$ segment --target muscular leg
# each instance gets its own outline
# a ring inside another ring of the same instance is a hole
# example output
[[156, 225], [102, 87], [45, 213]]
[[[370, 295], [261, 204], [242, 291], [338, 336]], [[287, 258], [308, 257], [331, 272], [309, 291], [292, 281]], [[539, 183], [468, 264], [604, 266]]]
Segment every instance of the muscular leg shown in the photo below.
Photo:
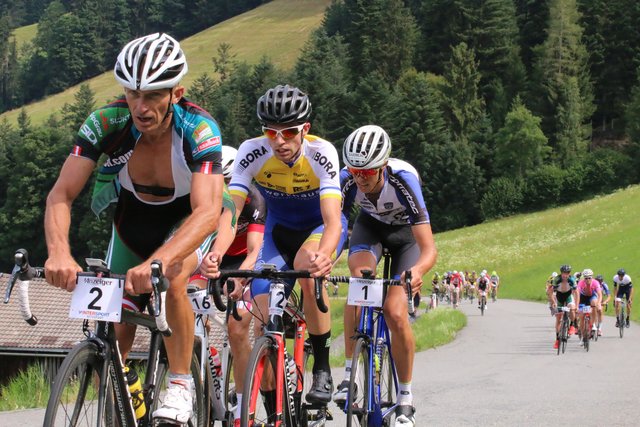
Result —
[[249, 329], [251, 320], [251, 316], [246, 310], [237, 310], [242, 317], [242, 321], [236, 321], [233, 317], [229, 317], [228, 328], [230, 346], [233, 354], [234, 377], [236, 390], [242, 392], [244, 385], [244, 377], [246, 368], [251, 350], [249, 338]]
[[388, 288], [386, 300], [383, 308], [386, 322], [391, 332], [392, 338], [392, 352], [398, 373], [398, 380], [402, 383], [411, 383], [413, 363], [415, 351], [415, 341], [408, 317], [407, 296], [403, 288], [398, 286]]

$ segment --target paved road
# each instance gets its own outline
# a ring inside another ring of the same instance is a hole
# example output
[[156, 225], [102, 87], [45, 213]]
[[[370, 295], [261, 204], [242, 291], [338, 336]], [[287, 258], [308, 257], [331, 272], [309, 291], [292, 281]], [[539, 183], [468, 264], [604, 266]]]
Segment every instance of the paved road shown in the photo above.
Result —
[[[462, 309], [468, 316], [468, 324], [451, 344], [417, 354], [415, 362], [413, 388], [416, 398], [418, 426], [546, 426], [554, 424], [590, 426], [602, 426], [637, 425], [640, 414], [640, 407], [637, 400], [640, 375], [637, 362], [640, 351], [640, 326], [636, 324], [626, 330], [623, 340], [618, 337], [611, 318], [605, 320], [604, 335], [585, 352], [575, 337], [570, 338], [565, 355], [558, 356], [552, 347], [554, 338], [553, 321], [545, 305], [518, 301], [501, 300], [490, 304], [485, 316], [481, 316], [476, 304], [463, 303]], [[344, 417], [336, 412], [336, 425], [345, 425]]]
[[[637, 401], [640, 372], [637, 368], [637, 358], [640, 353], [640, 325], [635, 324], [626, 331], [624, 339], [618, 337], [611, 318], [606, 319], [605, 334], [585, 352], [574, 337], [570, 338], [565, 355], [557, 356], [552, 347], [554, 337], [552, 320], [545, 305], [516, 301], [502, 300], [491, 304], [482, 318], [478, 309], [465, 302], [461, 308], [468, 316], [468, 325], [459, 334], [456, 340], [445, 346], [417, 354], [413, 385], [419, 426], [545, 426], [553, 424], [596, 426], [636, 425], [640, 416], [640, 406]], [[41, 412], [19, 411], [11, 413], [0, 413], [0, 426], [8, 427], [40, 426], [42, 421]], [[334, 407], [335, 426], [345, 426], [344, 415]], [[343, 377], [340, 369], [333, 371], [337, 382]]]

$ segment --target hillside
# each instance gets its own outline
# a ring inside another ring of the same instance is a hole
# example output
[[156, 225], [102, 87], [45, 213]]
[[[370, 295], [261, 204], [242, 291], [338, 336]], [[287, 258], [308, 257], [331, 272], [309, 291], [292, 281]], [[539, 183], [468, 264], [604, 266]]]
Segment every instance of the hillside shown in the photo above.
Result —
[[[312, 31], [320, 25], [326, 8], [332, 0], [274, 0], [255, 9], [221, 23], [181, 41], [189, 62], [189, 72], [183, 81], [187, 88], [199, 76], [205, 72], [213, 73], [211, 58], [215, 56], [219, 45], [223, 43], [230, 44], [237, 60], [255, 64], [265, 55], [282, 68], [289, 69], [293, 66], [298, 55]], [[52, 112], [61, 108], [64, 103], [72, 103], [79, 84], [67, 90], [27, 106], [26, 110], [34, 124], [42, 123]], [[121, 93], [110, 71], [87, 81], [95, 94], [96, 103], [99, 105]], [[0, 120], [5, 118], [11, 123], [16, 123], [19, 110], [13, 110], [0, 115]]]
[[17, 44], [18, 50], [26, 43], [32, 40], [36, 36], [37, 30], [37, 24], [32, 24], [16, 28], [13, 32], [15, 39]]
[[603, 274], [609, 284], [618, 268], [625, 267], [633, 279], [640, 274], [639, 262], [640, 246], [640, 186], [636, 185], [599, 198], [541, 212], [516, 216], [479, 225], [439, 234], [435, 236], [440, 258], [434, 271], [443, 271], [457, 269], [496, 270], [501, 278], [501, 297], [537, 300], [545, 300], [544, 285], [547, 277], [565, 263], [572, 265], [575, 271], [590, 267], [597, 274]]

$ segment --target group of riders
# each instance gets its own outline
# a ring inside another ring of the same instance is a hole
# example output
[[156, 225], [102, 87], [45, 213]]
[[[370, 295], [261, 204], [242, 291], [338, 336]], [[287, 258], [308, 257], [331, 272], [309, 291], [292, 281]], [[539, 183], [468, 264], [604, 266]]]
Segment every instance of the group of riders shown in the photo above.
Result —
[[[362, 276], [362, 270], [375, 270], [385, 247], [391, 253], [393, 278], [404, 279], [404, 271], [410, 271], [412, 292], [418, 294], [424, 277], [435, 264], [437, 253], [417, 171], [409, 163], [391, 157], [391, 139], [384, 129], [375, 125], [360, 126], [345, 138], [342, 153], [343, 169], [334, 144], [310, 133], [311, 102], [308, 95], [297, 87], [279, 84], [267, 90], [257, 101], [256, 113], [263, 134], [240, 143], [238, 149], [222, 145], [222, 133], [215, 120], [202, 108], [186, 99], [180, 82], [188, 70], [185, 54], [176, 40], [165, 34], [156, 33], [130, 41], [120, 52], [114, 68], [115, 79], [124, 89], [124, 96], [91, 113], [82, 125], [46, 203], [45, 226], [48, 258], [44, 266], [48, 283], [73, 292], [77, 273], [83, 270], [73, 258], [69, 238], [72, 204], [89, 181], [99, 160], [106, 158], [96, 177], [91, 206], [96, 215], [116, 203], [106, 262], [113, 273], [125, 274], [125, 305], [131, 310], [143, 310], [149, 300], [151, 260], [160, 259], [170, 283], [166, 298], [166, 315], [173, 334], [164, 340], [171, 369], [164, 404], [152, 414], [156, 420], [185, 425], [192, 415], [190, 361], [194, 340], [193, 312], [186, 291], [188, 285], [217, 277], [223, 269], [259, 269], [268, 263], [280, 270], [308, 270], [313, 277], [327, 277], [346, 243], [348, 220], [355, 204], [360, 208], [348, 244], [348, 263], [351, 276]], [[313, 404], [346, 400], [353, 341], [348, 331], [355, 331], [359, 307], [344, 307], [346, 367], [344, 380], [334, 389], [329, 360], [331, 316], [319, 310], [313, 297], [302, 298], [314, 358], [312, 386], [305, 399]], [[402, 287], [390, 287], [382, 310], [392, 335], [392, 352], [398, 374], [397, 404], [394, 426], [416, 426], [411, 386], [415, 343], [407, 312], [407, 295]], [[254, 335], [262, 335], [269, 311], [268, 303], [269, 283], [265, 280], [237, 281], [230, 298], [255, 315], [228, 320], [236, 390], [242, 391], [250, 349], [249, 318], [254, 317]], [[116, 337], [124, 361], [133, 344], [135, 326], [116, 324]], [[266, 402], [276, 403], [275, 385], [263, 384], [262, 392]], [[300, 279], [302, 295], [314, 295], [314, 279]], [[458, 289], [468, 281], [464, 276], [453, 274], [445, 282]], [[235, 425], [239, 425], [242, 393], [238, 394]], [[295, 282], [289, 281], [284, 290], [289, 296]]]
[[570, 320], [569, 335], [575, 335], [581, 328], [584, 316], [579, 309], [584, 306], [590, 306], [594, 314], [591, 334], [602, 335], [603, 321], [603, 306], [607, 308], [613, 294], [615, 304], [616, 322], [615, 327], [620, 327], [619, 321], [620, 303], [625, 299], [627, 307], [626, 316], [623, 320], [625, 328], [630, 326], [630, 315], [632, 306], [633, 288], [631, 277], [626, 273], [625, 268], [620, 268], [612, 278], [613, 286], [613, 292], [602, 274], [594, 275], [594, 271], [588, 268], [573, 274], [571, 265], [565, 264], [560, 267], [560, 274], [553, 272], [547, 280], [545, 287], [548, 300], [550, 306], [551, 314], [555, 316], [556, 336], [553, 348], [558, 349], [559, 343], [562, 311], [558, 309], [562, 307], [568, 307]]
[[441, 276], [439, 272], [435, 272], [432, 278], [432, 298], [430, 304], [431, 309], [439, 302], [446, 301], [452, 304], [455, 308], [460, 304], [461, 298], [468, 299], [472, 301], [474, 297], [478, 298], [478, 308], [481, 308], [481, 296], [490, 297], [495, 301], [497, 298], [500, 285], [500, 278], [495, 270], [489, 274], [486, 269], [481, 271], [479, 276], [475, 270], [470, 271], [466, 269], [464, 272], [455, 270], [445, 272]]

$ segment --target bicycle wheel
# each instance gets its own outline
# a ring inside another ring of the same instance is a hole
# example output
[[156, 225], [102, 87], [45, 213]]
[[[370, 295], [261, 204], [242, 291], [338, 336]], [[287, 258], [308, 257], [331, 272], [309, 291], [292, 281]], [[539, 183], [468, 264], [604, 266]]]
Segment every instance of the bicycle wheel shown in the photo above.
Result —
[[[194, 352], [191, 358], [191, 374], [193, 378], [194, 389], [192, 390], [193, 404], [193, 411], [192, 416], [188, 423], [190, 427], [205, 427], [208, 423], [208, 392], [206, 395], [203, 383], [200, 378], [200, 374], [199, 359]], [[157, 379], [155, 386], [156, 390], [150, 410], [151, 417], [154, 411], [162, 406], [166, 393], [166, 389], [168, 385], [168, 360], [164, 356], [158, 364]]]
[[568, 339], [569, 320], [568, 317], [567, 313], [565, 312], [563, 316], [562, 324], [561, 329], [561, 340], [560, 345], [563, 355], [565, 352], [566, 346]]
[[619, 327], [619, 334], [620, 338], [623, 338], [625, 326], [624, 308], [624, 304], [620, 304], [620, 310], [618, 319]]
[[237, 392], [235, 388], [235, 384], [232, 379], [233, 363], [233, 356], [229, 353], [228, 363], [225, 374], [224, 391], [226, 398], [227, 421], [227, 425], [232, 426], [234, 422], [234, 416], [235, 408], [238, 404], [237, 399]]
[[[241, 411], [241, 425], [245, 426], [262, 425], [275, 425], [276, 417], [276, 394], [272, 392], [263, 393], [260, 389], [263, 379], [271, 379], [271, 383], [275, 386], [274, 372], [276, 372], [277, 359], [276, 344], [270, 336], [261, 336], [255, 343], [248, 362], [245, 378]], [[296, 425], [292, 419], [289, 403], [289, 396], [284, 386], [280, 392], [284, 394], [282, 402], [283, 410], [284, 425], [292, 427]]]
[[583, 326], [582, 330], [583, 330], [582, 334], [583, 344], [585, 351], [589, 352], [589, 343], [591, 330], [589, 323], [590, 323], [590, 319], [586, 314], [583, 318]]
[[369, 387], [371, 379], [370, 371], [369, 356], [370, 349], [368, 341], [360, 337], [356, 342], [353, 355], [349, 388], [347, 411], [347, 427], [368, 426], [368, 415]]
[[[375, 381], [380, 387], [380, 405], [383, 411], [386, 409], [393, 407], [396, 397], [394, 377], [394, 371], [395, 369], [392, 363], [389, 347], [387, 346], [386, 340], [383, 345], [382, 350], [378, 355], [379, 371], [375, 376]], [[391, 413], [389, 417], [383, 420], [383, 425], [389, 425]]]
[[486, 303], [486, 297], [483, 295], [481, 299], [481, 304], [480, 308], [481, 310], [481, 316], [485, 315], [484, 314], [485, 307]]
[[300, 418], [300, 427], [307, 427], [308, 425], [311, 413], [310, 413], [304, 400], [306, 395], [310, 390], [312, 384], [313, 378], [312, 370], [314, 361], [314, 357], [312, 348], [309, 342], [305, 342], [304, 351], [302, 371], [298, 370], [297, 374], [300, 378], [302, 375], [303, 387], [301, 395], [296, 395], [297, 404], [297, 408], [299, 408]]
[[[100, 382], [103, 366], [103, 362], [97, 345], [88, 341], [84, 341], [74, 347], [64, 360], [62, 365], [53, 383], [50, 396], [45, 413], [44, 426], [111, 426], [112, 422], [109, 418], [113, 415], [113, 410], [106, 411], [107, 406], [106, 402], [98, 402], [98, 396], [100, 389], [105, 388], [105, 397], [109, 394], [110, 388]], [[102, 419], [98, 420], [98, 408], [102, 411]]]

